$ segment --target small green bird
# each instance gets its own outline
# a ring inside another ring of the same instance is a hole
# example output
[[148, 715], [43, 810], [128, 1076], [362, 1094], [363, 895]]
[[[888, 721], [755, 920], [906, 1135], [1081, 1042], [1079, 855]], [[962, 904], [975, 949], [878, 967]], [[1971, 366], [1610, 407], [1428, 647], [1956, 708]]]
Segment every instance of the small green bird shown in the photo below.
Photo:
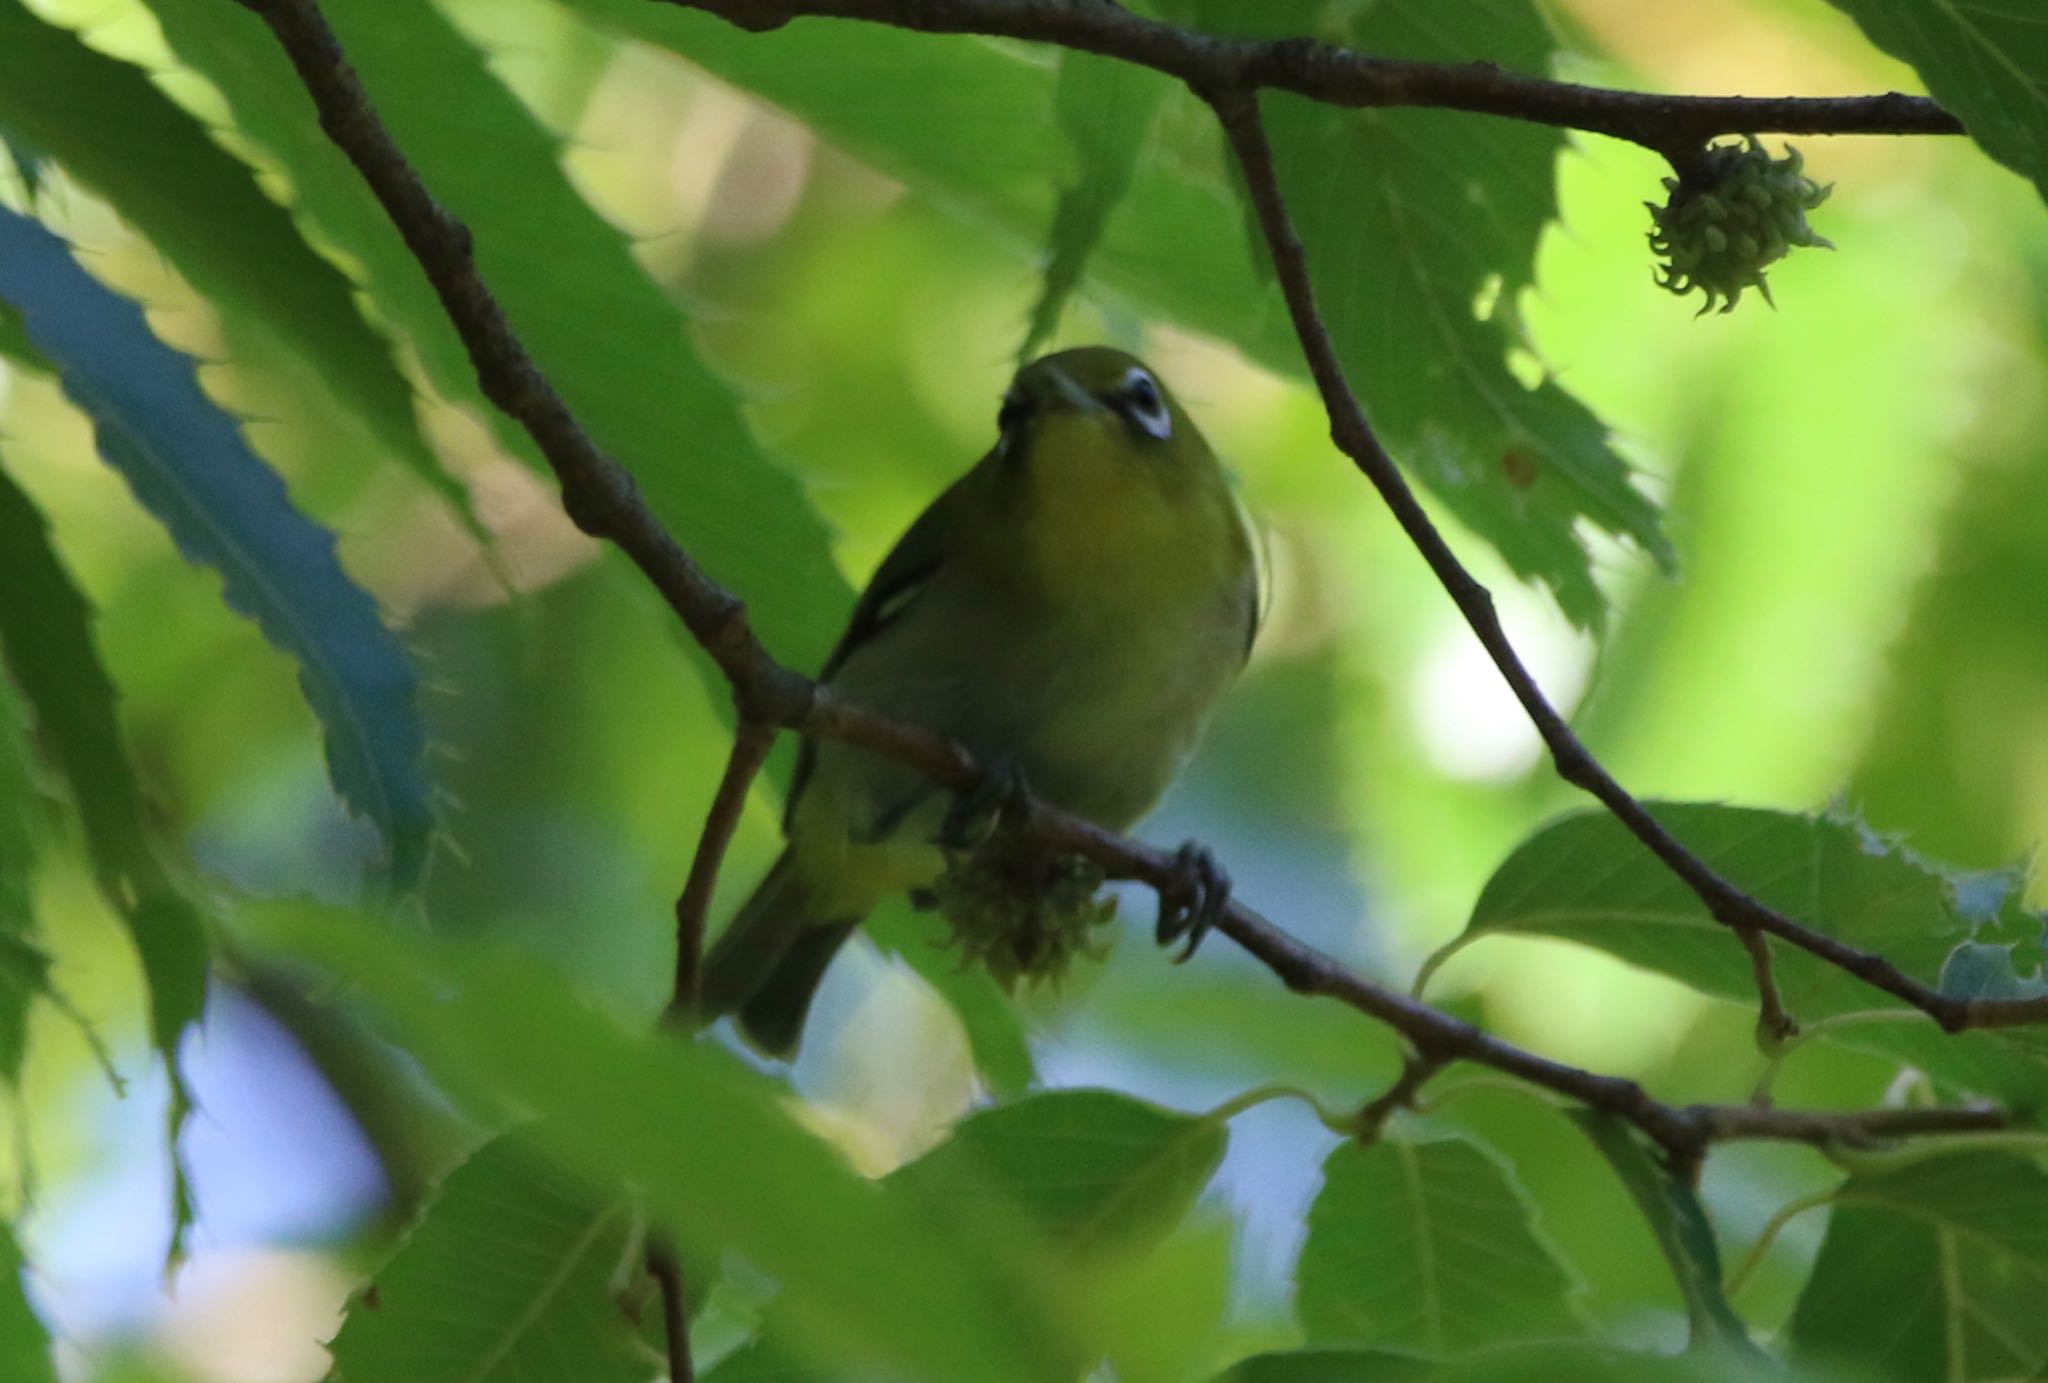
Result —
[[[1048, 355], [1021, 369], [1002, 400], [995, 447], [921, 513], [880, 565], [820, 677], [850, 699], [953, 736], [982, 762], [1013, 766], [1039, 798], [1121, 831], [1152, 807], [1190, 753], [1213, 707], [1246, 660], [1259, 615], [1258, 578], [1252, 543], [1221, 466], [1194, 424], [1143, 364], [1124, 352], [1095, 346]], [[788, 847], [705, 959], [698, 1005], [705, 1019], [732, 1012], [748, 1039], [769, 1054], [793, 1054], [812, 995], [840, 944], [885, 896], [931, 886], [946, 865], [938, 840], [949, 796], [909, 768], [842, 744], [805, 742], [784, 821]]]

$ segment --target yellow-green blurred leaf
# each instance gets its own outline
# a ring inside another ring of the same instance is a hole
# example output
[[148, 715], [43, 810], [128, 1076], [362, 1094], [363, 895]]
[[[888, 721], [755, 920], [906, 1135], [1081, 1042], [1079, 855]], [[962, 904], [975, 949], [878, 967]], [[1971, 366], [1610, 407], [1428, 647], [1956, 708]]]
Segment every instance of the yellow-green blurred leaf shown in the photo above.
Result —
[[1072, 1343], [1022, 1266], [991, 1259], [980, 1237], [930, 1221], [923, 1201], [859, 1179], [830, 1146], [795, 1121], [781, 1088], [708, 1043], [633, 1034], [581, 1001], [545, 965], [502, 949], [415, 940], [304, 904], [245, 911], [242, 926], [252, 945], [317, 966], [357, 992], [382, 1029], [416, 1055], [440, 1084], [486, 1116], [538, 1116], [531, 1130], [536, 1145], [596, 1184], [633, 1187], [658, 1223], [702, 1252], [733, 1251], [781, 1281], [778, 1314], [802, 1355], [908, 1375], [1024, 1383], [1056, 1372]]

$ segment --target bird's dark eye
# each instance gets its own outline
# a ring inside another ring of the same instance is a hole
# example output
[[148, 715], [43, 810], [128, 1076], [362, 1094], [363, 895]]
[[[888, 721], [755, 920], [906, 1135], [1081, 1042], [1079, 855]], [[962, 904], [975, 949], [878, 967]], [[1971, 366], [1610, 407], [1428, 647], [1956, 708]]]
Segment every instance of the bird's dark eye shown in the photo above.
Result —
[[999, 432], [1006, 434], [1023, 421], [1030, 411], [1029, 401], [1020, 391], [1013, 389], [1005, 394], [999, 409], [997, 420]]
[[1112, 399], [1114, 406], [1135, 428], [1156, 440], [1164, 441], [1170, 438], [1172, 430], [1171, 415], [1155, 379], [1143, 368], [1133, 368], [1126, 376], [1118, 392]]

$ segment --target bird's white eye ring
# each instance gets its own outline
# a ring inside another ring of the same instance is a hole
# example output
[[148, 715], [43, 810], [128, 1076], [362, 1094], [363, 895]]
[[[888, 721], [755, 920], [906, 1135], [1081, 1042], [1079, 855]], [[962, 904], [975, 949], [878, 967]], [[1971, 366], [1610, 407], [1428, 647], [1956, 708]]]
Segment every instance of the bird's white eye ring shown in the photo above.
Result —
[[1113, 401], [1118, 411], [1137, 429], [1155, 440], [1166, 441], [1173, 435], [1171, 415], [1156, 381], [1150, 373], [1141, 367], [1133, 367], [1127, 374], [1119, 391]]

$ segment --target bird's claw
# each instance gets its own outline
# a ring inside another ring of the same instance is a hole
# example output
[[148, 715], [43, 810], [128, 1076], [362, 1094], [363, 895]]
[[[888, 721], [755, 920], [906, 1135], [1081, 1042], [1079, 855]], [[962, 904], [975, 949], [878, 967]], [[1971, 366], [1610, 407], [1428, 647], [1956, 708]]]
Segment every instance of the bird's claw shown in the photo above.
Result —
[[1017, 815], [1028, 798], [1028, 788], [1021, 766], [1011, 757], [984, 755], [977, 783], [955, 793], [937, 832], [936, 843], [950, 853], [968, 853], [982, 846], [1007, 817]]
[[1177, 850], [1174, 863], [1175, 877], [1159, 890], [1159, 910], [1156, 931], [1157, 944], [1167, 947], [1185, 936], [1186, 942], [1175, 963], [1184, 962], [1193, 955], [1203, 938], [1219, 922], [1228, 906], [1232, 881], [1207, 848], [1189, 840]]

